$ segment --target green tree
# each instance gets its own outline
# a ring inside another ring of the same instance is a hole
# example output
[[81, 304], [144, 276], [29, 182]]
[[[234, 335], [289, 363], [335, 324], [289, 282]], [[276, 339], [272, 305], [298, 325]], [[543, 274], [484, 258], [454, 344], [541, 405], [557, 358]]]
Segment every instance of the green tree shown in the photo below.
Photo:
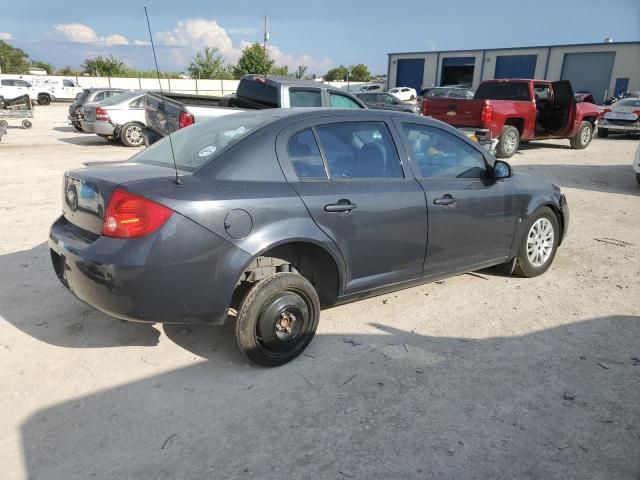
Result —
[[187, 68], [187, 70], [192, 78], [201, 79], [229, 79], [231, 75], [228, 68], [224, 65], [222, 56], [218, 54], [218, 49], [214, 47], [205, 47], [203, 52], [198, 52]]
[[299, 65], [294, 75], [297, 79], [301, 79], [305, 77], [305, 74], [308, 68], [308, 67], [303, 65]]
[[29, 66], [28, 59], [29, 55], [19, 48], [13, 47], [4, 41], [0, 40], [0, 68], [2, 73], [12, 73], [17, 74], [28, 73]]
[[274, 62], [262, 46], [257, 42], [244, 49], [237, 65], [233, 69], [234, 77], [239, 78], [246, 74], [252, 74], [267, 75], [272, 69]]
[[329, 70], [325, 76], [325, 80], [330, 81], [341, 81], [345, 80], [349, 72], [348, 68], [343, 65], [339, 66]]
[[53, 74], [55, 70], [55, 67], [50, 63], [49, 63], [42, 61], [31, 61], [31, 67], [35, 67], [44, 69], [47, 73], [49, 75]]
[[272, 75], [283, 77], [288, 77], [292, 75], [288, 70], [288, 66], [284, 65], [283, 66], [273, 67], [271, 69], [269, 73]]
[[126, 67], [123, 62], [118, 60], [111, 54], [107, 57], [99, 56], [92, 59], [86, 59], [82, 67], [85, 73], [87, 73], [92, 76], [103, 76], [112, 77], [123, 76]]
[[357, 64], [350, 67], [351, 72], [350, 81], [358, 81], [367, 82], [371, 79], [371, 74], [367, 66], [363, 64]]
[[75, 76], [80, 74], [80, 73], [77, 69], [73, 69], [73, 68], [69, 66], [65, 66], [64, 68], [58, 69], [55, 73], [58, 75], [71, 76]]

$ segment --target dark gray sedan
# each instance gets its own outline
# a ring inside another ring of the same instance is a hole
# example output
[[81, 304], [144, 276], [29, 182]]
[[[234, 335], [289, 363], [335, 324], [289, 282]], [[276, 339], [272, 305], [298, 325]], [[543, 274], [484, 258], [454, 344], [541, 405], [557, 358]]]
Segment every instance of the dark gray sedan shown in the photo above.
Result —
[[359, 93], [355, 95], [370, 108], [374, 109], [378, 109], [413, 113], [420, 113], [420, 106], [415, 103], [403, 102], [392, 95], [384, 92], [378, 93]]
[[310, 342], [317, 328], [321, 307], [348, 302], [490, 266], [527, 277], [539, 276], [549, 268], [568, 227], [569, 213], [564, 197], [557, 186], [512, 171], [507, 163], [499, 161], [450, 126], [428, 118], [384, 111], [362, 110], [288, 109], [240, 113], [190, 126], [144, 150], [127, 162], [68, 171], [64, 177], [63, 215], [52, 225], [49, 240], [53, 267], [60, 280], [76, 297], [115, 317], [136, 321], [223, 324], [233, 312], [239, 346], [251, 360], [264, 365], [280, 365], [299, 355]]

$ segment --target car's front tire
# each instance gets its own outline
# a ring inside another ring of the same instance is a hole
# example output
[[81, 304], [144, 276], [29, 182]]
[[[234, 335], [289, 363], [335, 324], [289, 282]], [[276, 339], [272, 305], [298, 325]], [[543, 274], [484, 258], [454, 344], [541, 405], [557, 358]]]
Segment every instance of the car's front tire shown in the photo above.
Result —
[[238, 312], [235, 329], [237, 341], [242, 352], [253, 362], [269, 367], [283, 365], [300, 355], [312, 340], [318, 325], [320, 313], [320, 303], [316, 290], [306, 278], [296, 273], [283, 272], [274, 274], [256, 283], [243, 299]]
[[558, 220], [553, 211], [547, 207], [543, 207], [534, 212], [529, 219], [517, 254], [514, 273], [527, 278], [534, 277], [542, 274], [548, 270], [554, 259], [560, 238], [560, 230]]
[[51, 103], [51, 99], [49, 95], [43, 94], [39, 94], [37, 98], [37, 101], [39, 105], [44, 105], [42, 106], [48, 105]]
[[570, 144], [571, 148], [576, 149], [583, 149], [587, 147], [591, 141], [593, 132], [593, 127], [591, 123], [587, 121], [583, 121], [580, 126], [576, 135], [570, 139]]

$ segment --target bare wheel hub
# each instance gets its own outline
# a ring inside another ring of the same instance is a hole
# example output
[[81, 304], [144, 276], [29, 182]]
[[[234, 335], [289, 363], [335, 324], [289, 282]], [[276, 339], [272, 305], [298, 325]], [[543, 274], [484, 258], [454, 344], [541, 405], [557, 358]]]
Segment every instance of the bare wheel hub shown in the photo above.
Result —
[[293, 325], [297, 321], [296, 316], [288, 311], [285, 311], [281, 313], [279, 321], [276, 324], [276, 331], [281, 332], [287, 335], [291, 334]]

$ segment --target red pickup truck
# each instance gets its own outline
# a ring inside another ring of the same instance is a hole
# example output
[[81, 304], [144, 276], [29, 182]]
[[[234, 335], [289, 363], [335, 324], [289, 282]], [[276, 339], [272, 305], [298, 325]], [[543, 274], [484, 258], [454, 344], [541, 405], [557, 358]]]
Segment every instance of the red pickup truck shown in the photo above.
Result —
[[597, 107], [589, 103], [577, 103], [569, 80], [553, 82], [543, 80], [509, 79], [483, 81], [477, 90], [473, 99], [431, 98], [423, 98], [421, 113], [460, 128], [489, 129], [492, 138], [497, 139], [496, 156], [500, 158], [509, 158], [517, 151], [520, 143], [531, 140], [558, 139], [568, 138], [573, 149], [584, 149], [590, 143], [599, 112]]

